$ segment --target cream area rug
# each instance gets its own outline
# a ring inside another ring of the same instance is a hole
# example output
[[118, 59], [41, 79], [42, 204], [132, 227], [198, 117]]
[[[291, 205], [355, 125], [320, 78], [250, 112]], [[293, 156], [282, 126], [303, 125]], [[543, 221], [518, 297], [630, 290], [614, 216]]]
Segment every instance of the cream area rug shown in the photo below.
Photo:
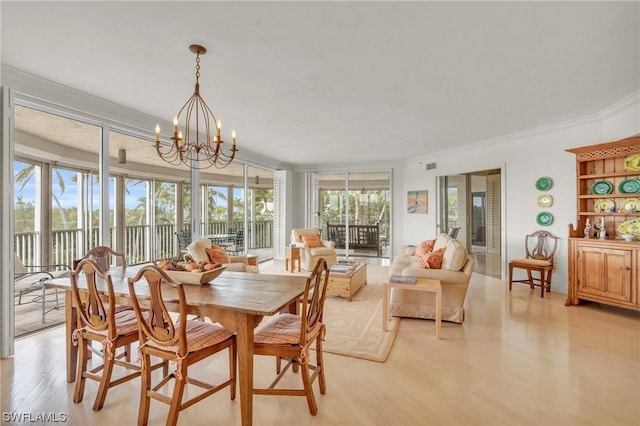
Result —
[[[324, 344], [325, 352], [379, 362], [385, 362], [390, 354], [399, 326], [399, 318], [391, 318], [387, 326], [388, 331], [384, 332], [382, 328], [383, 293], [383, 283], [388, 275], [388, 267], [373, 265], [367, 265], [367, 283], [353, 297], [351, 302], [347, 299], [334, 296], [327, 296], [324, 311], [324, 321], [326, 325], [326, 334]], [[272, 274], [290, 274], [272, 267], [263, 271], [261, 265], [261, 272]], [[309, 275], [304, 271], [300, 273], [295, 272], [296, 275]]]

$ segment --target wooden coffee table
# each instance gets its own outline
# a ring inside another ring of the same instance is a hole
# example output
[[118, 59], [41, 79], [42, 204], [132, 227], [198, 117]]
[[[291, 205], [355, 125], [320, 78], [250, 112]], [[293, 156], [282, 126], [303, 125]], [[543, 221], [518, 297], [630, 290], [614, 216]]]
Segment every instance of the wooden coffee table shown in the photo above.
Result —
[[418, 278], [415, 284], [389, 283], [384, 283], [383, 312], [383, 331], [387, 331], [387, 326], [389, 318], [389, 305], [391, 289], [394, 288], [400, 288], [409, 291], [425, 291], [435, 293], [436, 305], [435, 331], [436, 339], [440, 339], [441, 319], [442, 291], [440, 280], [426, 279]]
[[329, 280], [327, 288], [327, 295], [339, 296], [346, 298], [351, 301], [353, 296], [367, 281], [367, 272], [366, 263], [358, 263], [354, 270], [347, 274], [329, 273]]

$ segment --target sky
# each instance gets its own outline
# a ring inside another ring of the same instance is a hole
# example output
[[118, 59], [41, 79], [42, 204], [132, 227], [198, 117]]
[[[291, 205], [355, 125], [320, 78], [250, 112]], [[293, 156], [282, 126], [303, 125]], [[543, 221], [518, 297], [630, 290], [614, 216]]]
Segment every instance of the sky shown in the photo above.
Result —
[[[75, 171], [58, 168], [53, 168], [53, 190], [60, 204], [64, 208], [72, 208], [77, 206], [79, 190], [76, 180], [77, 172]], [[125, 196], [125, 207], [128, 209], [135, 209], [139, 198], [146, 196], [146, 189], [147, 185], [143, 184], [137, 185], [128, 185], [128, 192]], [[21, 196], [23, 201], [35, 203], [36, 187], [36, 179], [33, 175], [21, 190], [17, 182], [15, 185], [15, 197]], [[92, 195], [93, 199], [92, 205], [96, 210], [98, 208], [99, 196], [99, 186], [93, 185]], [[14, 174], [17, 175], [20, 171], [29, 166], [27, 163], [16, 161], [14, 164]], [[243, 193], [243, 188], [234, 188], [234, 198], [241, 198]], [[58, 183], [58, 172], [64, 183], [65, 187], [63, 192]], [[218, 196], [216, 200], [217, 205], [223, 205], [227, 202]], [[115, 198], [113, 192], [113, 182], [110, 186], [110, 201]], [[111, 203], [110, 207], [113, 208], [113, 204]]]

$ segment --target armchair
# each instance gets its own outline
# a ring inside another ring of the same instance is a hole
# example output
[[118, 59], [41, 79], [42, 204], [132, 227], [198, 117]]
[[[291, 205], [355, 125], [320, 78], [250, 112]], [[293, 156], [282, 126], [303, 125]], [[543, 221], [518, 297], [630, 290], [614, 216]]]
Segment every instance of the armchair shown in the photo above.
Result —
[[334, 241], [320, 240], [318, 228], [304, 228], [302, 229], [292, 229], [291, 234], [291, 242], [300, 247], [301, 261], [301, 268], [307, 271], [313, 271], [313, 269], [318, 262], [320, 258], [326, 258], [328, 268], [337, 263], [337, 258]]
[[[188, 245], [186, 256], [191, 257], [196, 263], [207, 262], [209, 261], [209, 256], [206, 250], [214, 246], [208, 238], [201, 238]], [[227, 267], [225, 271], [244, 272], [252, 272], [259, 273], [259, 267], [249, 264], [247, 255], [229, 255], [229, 262], [220, 262]]]

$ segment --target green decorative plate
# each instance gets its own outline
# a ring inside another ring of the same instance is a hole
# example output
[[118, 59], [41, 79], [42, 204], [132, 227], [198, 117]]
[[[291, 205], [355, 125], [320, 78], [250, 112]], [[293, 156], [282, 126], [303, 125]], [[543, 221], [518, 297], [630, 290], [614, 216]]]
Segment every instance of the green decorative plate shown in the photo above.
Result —
[[537, 180], [535, 185], [538, 190], [543, 191], [545, 191], [550, 190], [553, 184], [552, 179], [548, 177], [542, 177]]
[[553, 217], [551, 213], [547, 212], [542, 212], [537, 215], [536, 220], [539, 225], [543, 226], [547, 226], [551, 225], [553, 221]]
[[640, 192], [640, 181], [636, 178], [628, 178], [620, 182], [618, 186], [618, 192], [625, 194], [636, 193]]
[[591, 193], [596, 195], [600, 195], [611, 194], [613, 191], [613, 186], [610, 181], [602, 180], [601, 181], [597, 181], [592, 184], [591, 189]]

